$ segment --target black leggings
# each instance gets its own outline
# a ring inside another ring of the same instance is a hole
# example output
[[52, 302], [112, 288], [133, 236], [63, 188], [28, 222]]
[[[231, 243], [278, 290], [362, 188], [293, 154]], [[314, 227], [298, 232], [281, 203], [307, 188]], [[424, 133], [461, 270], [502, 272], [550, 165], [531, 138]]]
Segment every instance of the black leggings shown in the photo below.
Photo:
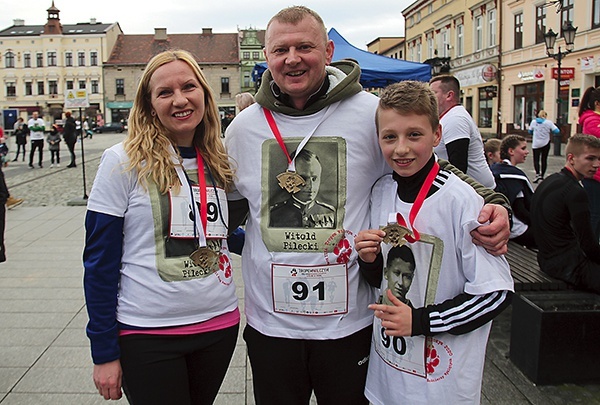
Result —
[[[548, 144], [540, 148], [533, 148], [534, 162], [534, 167], [536, 174], [544, 176], [547, 168], [547, 161], [550, 148], [550, 141]], [[541, 172], [540, 169], [540, 158], [541, 160]]]
[[129, 335], [120, 337], [121, 356], [120, 360], [123, 372], [123, 389], [131, 405], [162, 405], [166, 404], [189, 405], [208, 405], [213, 403], [227, 371], [237, 340], [239, 324], [229, 328], [200, 334], [176, 336], [144, 335]]
[[368, 401], [364, 395], [372, 331], [372, 325], [344, 338], [328, 340], [287, 339], [267, 336], [248, 325], [244, 331], [244, 335], [252, 368], [255, 400], [257, 405], [308, 405], [313, 389], [319, 405], [367, 405]]
[[38, 163], [41, 168], [43, 161], [43, 151], [44, 141], [43, 139], [41, 140], [32, 140], [31, 143], [31, 149], [30, 154], [29, 165], [32, 165], [35, 153], [35, 150], [38, 149], [39, 151], [39, 158]]

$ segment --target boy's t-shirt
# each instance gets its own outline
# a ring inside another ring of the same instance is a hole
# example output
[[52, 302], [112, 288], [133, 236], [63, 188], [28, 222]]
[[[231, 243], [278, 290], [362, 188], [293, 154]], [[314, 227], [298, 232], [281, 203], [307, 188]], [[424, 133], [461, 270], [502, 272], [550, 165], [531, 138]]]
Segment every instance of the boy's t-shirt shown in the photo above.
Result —
[[[483, 205], [483, 201], [472, 188], [451, 173], [441, 170], [433, 183], [440, 189], [425, 200], [413, 224], [421, 236], [421, 241], [407, 244], [412, 252], [415, 269], [406, 298], [417, 308], [433, 303], [437, 304], [466, 292], [473, 295], [481, 295], [500, 290], [513, 290], [513, 283], [506, 260], [486, 253], [484, 249], [473, 244], [470, 231], [478, 227], [477, 217]], [[379, 320], [375, 318], [372, 344], [365, 395], [374, 404], [405, 403], [409, 404], [464, 403], [479, 403], [486, 344], [491, 326], [491, 322], [469, 333], [457, 336], [444, 333], [428, 338], [423, 337], [387, 338], [380, 328]], [[408, 220], [412, 204], [401, 201], [397, 194], [397, 185], [391, 175], [386, 175], [374, 185], [371, 196], [371, 227], [376, 228], [387, 225], [389, 214], [397, 211]], [[389, 245], [381, 245], [385, 263], [384, 271], [388, 269]], [[412, 371], [404, 361], [409, 355], [416, 363]], [[382, 294], [389, 286], [384, 273], [381, 289]]]

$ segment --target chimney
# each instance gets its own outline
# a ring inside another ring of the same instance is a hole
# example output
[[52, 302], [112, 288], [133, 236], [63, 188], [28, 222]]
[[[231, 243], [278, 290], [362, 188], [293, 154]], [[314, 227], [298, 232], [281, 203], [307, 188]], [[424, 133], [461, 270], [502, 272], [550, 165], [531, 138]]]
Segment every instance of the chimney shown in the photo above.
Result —
[[212, 35], [212, 28], [202, 28], [202, 35]]
[[97, 22], [96, 18], [90, 18], [90, 24], [96, 24]]
[[155, 28], [155, 40], [163, 40], [161, 41], [167, 40], [167, 29], [165, 28]]
[[23, 19], [14, 19], [13, 21], [13, 25], [16, 26], [24, 26], [25, 24], [25, 20]]

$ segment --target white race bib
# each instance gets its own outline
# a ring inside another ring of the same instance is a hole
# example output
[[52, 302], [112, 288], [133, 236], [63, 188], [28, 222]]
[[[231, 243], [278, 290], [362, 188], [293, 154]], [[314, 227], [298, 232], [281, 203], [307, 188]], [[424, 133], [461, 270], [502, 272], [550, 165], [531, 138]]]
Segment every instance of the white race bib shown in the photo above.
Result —
[[[227, 202], [225, 193], [222, 188], [216, 188], [216, 192], [214, 187], [207, 187], [207, 224], [206, 237], [210, 239], [218, 239], [227, 237], [227, 231], [228, 215], [227, 206], [223, 203]], [[171, 238], [194, 238], [194, 231], [193, 212], [188, 204], [188, 200], [185, 194], [173, 195], [169, 190], [170, 205], [171, 203], [169, 233]], [[200, 195], [199, 186], [192, 185], [193, 194], [195, 202], [200, 206]], [[219, 203], [223, 204], [219, 208]], [[197, 211], [200, 212], [200, 207]]]
[[316, 316], [348, 313], [348, 281], [346, 264], [323, 265], [317, 266], [300, 266], [277, 264], [272, 264], [273, 303], [275, 312]]
[[426, 356], [426, 336], [400, 337], [393, 337], [385, 334], [385, 330], [381, 324], [381, 319], [375, 317], [373, 328], [373, 342], [375, 350], [384, 362], [395, 369], [425, 378], [426, 374], [425, 360]]

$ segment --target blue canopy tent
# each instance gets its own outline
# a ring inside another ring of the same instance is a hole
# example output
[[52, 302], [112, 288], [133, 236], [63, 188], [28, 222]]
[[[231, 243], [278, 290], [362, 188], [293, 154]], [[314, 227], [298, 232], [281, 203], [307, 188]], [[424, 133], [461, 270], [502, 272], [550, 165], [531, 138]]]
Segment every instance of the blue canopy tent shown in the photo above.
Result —
[[[431, 66], [427, 64], [405, 61], [375, 54], [360, 49], [347, 42], [334, 28], [330, 28], [328, 35], [335, 45], [334, 52], [333, 61], [345, 59], [353, 59], [359, 63], [361, 70], [361, 74], [360, 83], [366, 88], [381, 88], [393, 83], [405, 80], [429, 81], [431, 77]], [[267, 68], [266, 62], [255, 65], [252, 73], [254, 81], [257, 82]]]

